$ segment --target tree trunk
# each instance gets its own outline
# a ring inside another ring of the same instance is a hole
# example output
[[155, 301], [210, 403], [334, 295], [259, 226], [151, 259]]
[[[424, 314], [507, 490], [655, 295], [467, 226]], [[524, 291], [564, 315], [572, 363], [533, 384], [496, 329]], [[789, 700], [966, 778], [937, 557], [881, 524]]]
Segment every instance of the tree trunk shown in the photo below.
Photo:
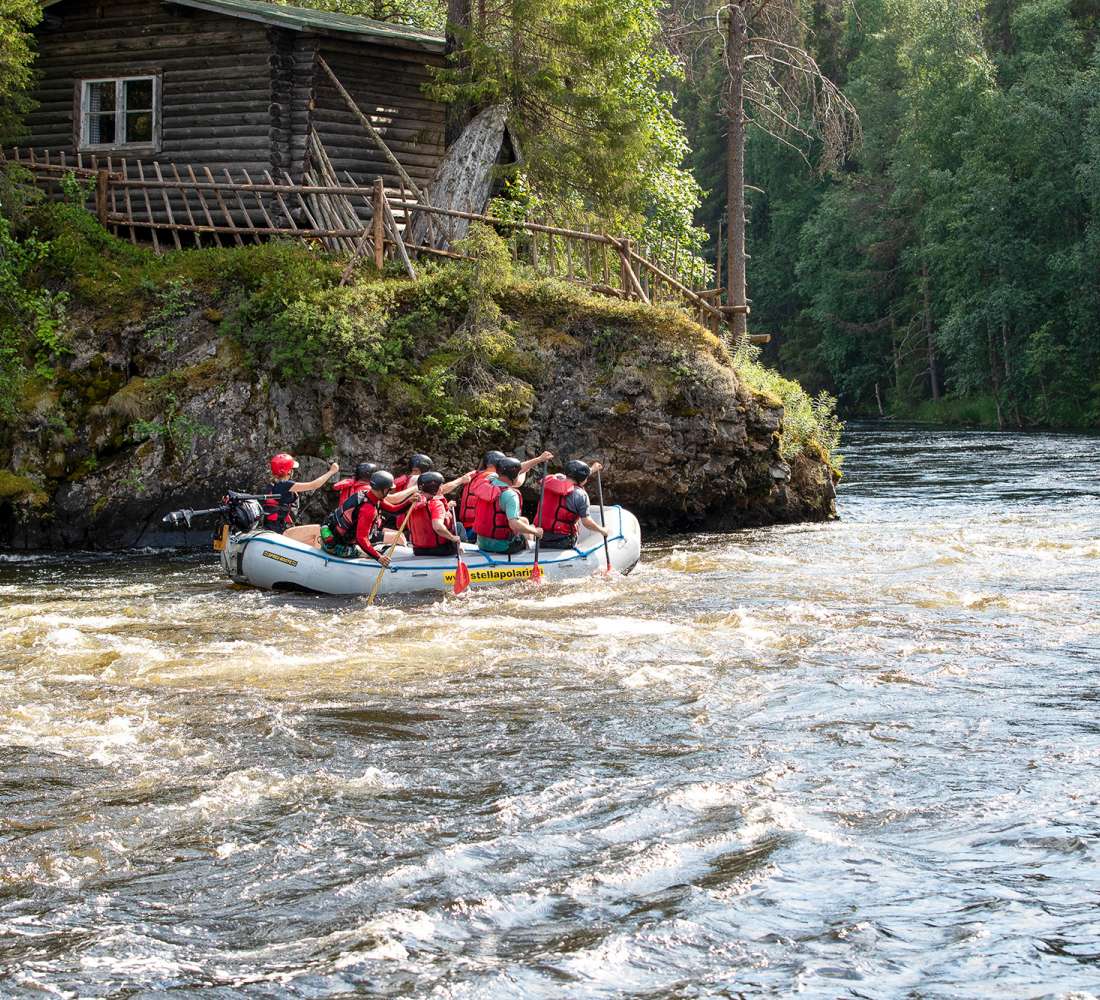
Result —
[[746, 228], [744, 161], [746, 129], [744, 110], [744, 76], [747, 29], [742, 3], [733, 3], [729, 9], [725, 58], [730, 84], [727, 118], [727, 303], [733, 310], [730, 321], [731, 336], [735, 344], [747, 334]]
[[921, 274], [923, 309], [923, 328], [927, 352], [930, 390], [933, 401], [939, 401], [941, 392], [936, 366], [937, 359], [936, 354], [931, 313], [928, 267], [926, 263], [922, 263]]
[[994, 339], [992, 329], [987, 326], [987, 340], [989, 359], [990, 376], [996, 410], [997, 424], [999, 430], [1004, 430], [1004, 422], [1000, 394], [1000, 381]]
[[[466, 61], [462, 53], [462, 48], [465, 44], [465, 38], [459, 37], [469, 32], [471, 19], [471, 0], [447, 0], [447, 19], [445, 41], [445, 52], [450, 68], [466, 69]], [[450, 146], [462, 133], [472, 116], [472, 110], [468, 103], [461, 101], [453, 101], [448, 104], [446, 114], [444, 139], [446, 148]]]
[[[478, 214], [484, 213], [488, 206], [493, 178], [493, 168], [500, 158], [504, 141], [507, 110], [503, 105], [495, 105], [482, 111], [450, 146], [425, 193], [427, 203], [434, 207]], [[450, 249], [456, 240], [465, 237], [470, 222], [463, 219], [447, 219], [414, 210], [406, 226], [405, 241], [408, 246], [432, 245], [439, 249]]]

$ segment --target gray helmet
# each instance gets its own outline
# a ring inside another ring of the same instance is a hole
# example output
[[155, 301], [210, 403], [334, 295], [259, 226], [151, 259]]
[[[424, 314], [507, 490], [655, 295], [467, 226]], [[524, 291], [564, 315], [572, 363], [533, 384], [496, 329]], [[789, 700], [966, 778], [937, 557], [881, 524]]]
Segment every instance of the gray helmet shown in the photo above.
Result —
[[571, 460], [565, 464], [564, 470], [567, 477], [579, 484], [583, 484], [591, 475], [591, 469], [585, 462], [578, 460]]
[[444, 482], [444, 478], [439, 472], [429, 471], [421, 474], [418, 479], [418, 489], [423, 493], [430, 495], [436, 494]]
[[492, 466], [496, 467], [506, 456], [502, 452], [495, 450], [491, 450], [486, 452], [483, 458], [482, 465], [483, 469]]
[[355, 479], [361, 482], [369, 481], [370, 477], [381, 468], [378, 464], [371, 462], [360, 462], [355, 467], [354, 473]]
[[432, 461], [429, 456], [418, 453], [412, 456], [410, 460], [410, 468], [419, 469], [422, 473], [431, 470], [433, 466]]
[[505, 456], [496, 463], [496, 469], [499, 476], [512, 482], [518, 478], [521, 472], [522, 466], [521, 462], [514, 458]]
[[378, 470], [373, 473], [370, 478], [370, 487], [377, 493], [384, 493], [393, 489], [394, 485], [394, 478], [390, 472], [383, 470]]

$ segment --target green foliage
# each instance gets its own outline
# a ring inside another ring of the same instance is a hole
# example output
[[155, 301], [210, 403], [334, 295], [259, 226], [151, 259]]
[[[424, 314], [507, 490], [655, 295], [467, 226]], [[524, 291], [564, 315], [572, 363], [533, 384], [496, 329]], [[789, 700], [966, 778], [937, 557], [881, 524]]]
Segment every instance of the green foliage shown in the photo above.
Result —
[[782, 403], [784, 408], [781, 454], [788, 459], [809, 450], [831, 462], [838, 469], [844, 460], [838, 451], [843, 426], [836, 414], [836, 400], [825, 391], [811, 397], [798, 383], [785, 378], [761, 363], [759, 348], [747, 344], [738, 349], [733, 358], [739, 378], [752, 389]]
[[457, 32], [459, 48], [451, 65], [438, 74], [432, 90], [437, 97], [478, 107], [499, 103], [510, 106], [509, 123], [525, 155], [524, 180], [560, 221], [581, 225], [593, 211], [601, 224], [641, 235], [645, 226], [687, 239], [702, 238], [692, 225], [692, 213], [701, 192], [684, 164], [688, 146], [683, 128], [674, 113], [670, 83], [681, 75], [681, 68], [668, 50], [661, 35], [661, 4], [654, 0], [513, 0], [470, 29]]
[[151, 420], [137, 419], [131, 425], [131, 440], [139, 442], [155, 439], [162, 441], [166, 446], [170, 454], [170, 460], [182, 459], [191, 451], [199, 439], [212, 436], [216, 429], [200, 422], [182, 412], [179, 400], [174, 394], [169, 393], [164, 400], [163, 414]]
[[145, 287], [155, 304], [154, 310], [149, 316], [145, 326], [145, 335], [154, 345], [161, 346], [170, 351], [175, 347], [173, 331], [178, 320], [187, 314], [194, 305], [195, 297], [184, 278], [176, 276], [167, 279], [161, 287], [148, 281]]
[[440, 0], [292, 0], [273, 0], [278, 3], [286, 3], [292, 6], [331, 11], [343, 14], [408, 25], [429, 30], [442, 31], [446, 20], [446, 4]]
[[[1068, 0], [863, 0], [857, 18], [818, 31], [814, 52], [819, 64], [843, 67], [845, 91], [859, 110], [866, 141], [839, 177], [814, 179], [797, 172], [791, 153], [749, 137], [748, 179], [766, 190], [752, 197], [749, 243], [754, 329], [773, 333], [783, 370], [811, 387], [829, 389], [846, 413], [877, 413], [876, 386], [889, 412], [908, 415], [959, 410], [992, 424], [1100, 427], [1100, 55], [1095, 14]], [[722, 142], [707, 116], [687, 109], [701, 181], [718, 184]], [[705, 207], [713, 220], [723, 208], [720, 190]], [[935, 389], [944, 400], [925, 411]], [[713, 101], [718, 80], [702, 96]]]
[[11, 417], [24, 381], [32, 369], [42, 375], [49, 375], [65, 348], [64, 329], [66, 294], [37, 286], [33, 277], [48, 256], [51, 245], [32, 233], [20, 241], [14, 236], [9, 220], [0, 215], [0, 414]]
[[32, 69], [34, 50], [31, 30], [41, 20], [42, 12], [37, 0], [0, 0], [0, 147], [15, 141], [21, 134], [23, 117], [32, 105], [25, 92], [32, 81]]

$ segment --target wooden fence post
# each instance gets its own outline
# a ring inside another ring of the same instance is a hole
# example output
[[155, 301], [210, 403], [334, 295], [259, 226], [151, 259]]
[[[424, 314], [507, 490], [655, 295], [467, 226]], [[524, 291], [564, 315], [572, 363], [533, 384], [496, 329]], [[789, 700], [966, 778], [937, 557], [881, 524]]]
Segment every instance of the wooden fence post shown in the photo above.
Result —
[[108, 205], [109, 173], [107, 169], [101, 168], [97, 171], [95, 199], [97, 219], [102, 226], [106, 227], [108, 220]]
[[384, 206], [385, 198], [383, 177], [379, 176], [375, 181], [373, 203], [373, 226], [374, 258], [375, 266], [378, 271], [382, 271], [384, 264]]

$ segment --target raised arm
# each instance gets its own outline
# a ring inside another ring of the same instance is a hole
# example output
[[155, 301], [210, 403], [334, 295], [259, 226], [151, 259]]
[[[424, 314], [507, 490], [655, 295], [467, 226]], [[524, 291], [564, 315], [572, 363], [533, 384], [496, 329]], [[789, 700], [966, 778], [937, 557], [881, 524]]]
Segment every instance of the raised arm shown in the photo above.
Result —
[[444, 484], [440, 487], [438, 493], [441, 495], [447, 495], [458, 487], [466, 484], [476, 475], [476, 471], [470, 471], [462, 476]]
[[401, 491], [388, 494], [383, 502], [384, 506], [394, 508], [398, 507], [411, 497], [414, 497], [418, 493], [418, 488], [415, 482], [412, 485]]
[[552, 452], [544, 450], [542, 454], [534, 458], [521, 463], [520, 472], [525, 473], [536, 466], [543, 463], [552, 460], [554, 456]]
[[333, 462], [327, 472], [313, 480], [305, 482], [297, 482], [292, 484], [291, 491], [296, 494], [310, 492], [317, 489], [330, 479], [339, 473], [339, 467], [338, 463]]

